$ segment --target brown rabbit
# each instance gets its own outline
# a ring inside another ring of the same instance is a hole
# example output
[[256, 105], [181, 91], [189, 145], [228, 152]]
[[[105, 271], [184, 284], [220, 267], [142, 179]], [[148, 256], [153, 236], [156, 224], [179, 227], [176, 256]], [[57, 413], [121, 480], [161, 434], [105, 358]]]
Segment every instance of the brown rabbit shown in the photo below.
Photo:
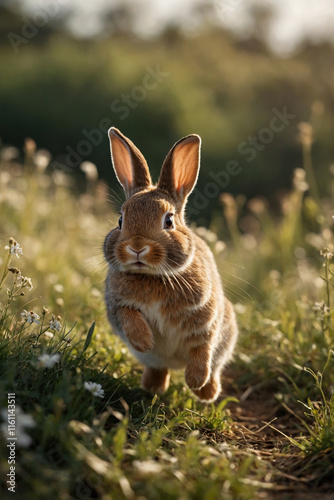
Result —
[[201, 401], [212, 402], [219, 396], [221, 389], [220, 377], [222, 368], [231, 357], [237, 339], [238, 331], [233, 306], [224, 295], [220, 278], [212, 253], [206, 243], [187, 227], [184, 218], [184, 211], [187, 199], [196, 184], [199, 168], [201, 138], [197, 135], [188, 135], [175, 144], [165, 159], [157, 186], [153, 185], [145, 158], [132, 142], [114, 127], [109, 132], [112, 160], [115, 173], [125, 192], [126, 200], [122, 207], [118, 226], [108, 234], [104, 243], [104, 253], [109, 266], [106, 282], [105, 298], [109, 320], [115, 332], [127, 345], [132, 353], [145, 367], [142, 377], [142, 387], [152, 393], [159, 393], [166, 390], [169, 384], [169, 369], [185, 369], [185, 379], [187, 384]]

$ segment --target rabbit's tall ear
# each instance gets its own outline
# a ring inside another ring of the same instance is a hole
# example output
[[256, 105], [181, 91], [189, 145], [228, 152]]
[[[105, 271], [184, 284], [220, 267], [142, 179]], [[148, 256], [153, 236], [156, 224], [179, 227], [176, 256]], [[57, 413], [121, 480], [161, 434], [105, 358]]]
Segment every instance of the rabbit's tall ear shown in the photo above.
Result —
[[113, 166], [117, 177], [124, 190], [127, 199], [131, 197], [134, 192], [137, 188], [144, 188], [152, 185], [151, 178], [146, 160], [142, 154], [134, 144], [117, 129], [113, 127], [111, 127], [108, 132], [110, 143], [110, 147]]
[[178, 141], [169, 152], [163, 164], [158, 184], [158, 188], [168, 192], [174, 199], [182, 205], [186, 202], [188, 196], [194, 188], [197, 180], [200, 164], [200, 154], [201, 138], [195, 134], [191, 134]]

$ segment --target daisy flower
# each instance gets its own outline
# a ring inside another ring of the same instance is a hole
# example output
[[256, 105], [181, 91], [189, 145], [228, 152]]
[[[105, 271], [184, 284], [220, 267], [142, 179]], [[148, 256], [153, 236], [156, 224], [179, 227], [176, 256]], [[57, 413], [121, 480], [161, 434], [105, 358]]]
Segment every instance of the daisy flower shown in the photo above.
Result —
[[101, 384], [98, 384], [94, 382], [89, 381], [85, 381], [84, 384], [84, 388], [90, 392], [95, 396], [97, 397], [104, 398], [104, 391], [102, 388]]
[[22, 276], [21, 272], [20, 271], [16, 279], [16, 283], [17, 287], [23, 287], [21, 288], [28, 287], [29, 289], [30, 292], [33, 288], [31, 278], [26, 277]]
[[62, 318], [59, 316], [58, 315], [57, 320], [54, 315], [52, 315], [52, 319], [49, 322], [49, 328], [52, 330], [60, 331], [61, 329], [61, 324], [58, 320]]
[[[17, 439], [17, 446], [24, 448], [29, 446], [32, 442], [31, 437], [26, 433], [26, 429], [32, 428], [36, 426], [35, 422], [31, 415], [25, 414], [21, 408], [17, 405], [15, 409], [15, 416], [11, 415], [10, 416], [11, 419], [15, 419], [15, 436]], [[1, 415], [4, 421], [0, 427], [2, 431], [4, 436], [10, 438], [8, 431], [8, 423], [9, 417], [7, 409], [1, 410]]]
[[10, 254], [15, 255], [19, 258], [19, 254], [22, 255], [23, 255], [23, 253], [22, 249], [18, 243], [12, 238], [11, 237], [9, 241], [10, 245], [9, 246], [7, 245], [6, 244], [5, 249], [10, 251]]
[[54, 365], [58, 363], [60, 358], [60, 354], [58, 353], [54, 354], [50, 354], [52, 355], [46, 354], [44, 354], [38, 357], [39, 362], [39, 366], [42, 368], [53, 368]]
[[34, 321], [36, 324], [40, 324], [40, 322], [38, 321], [40, 318], [38, 314], [31, 311], [29, 312], [25, 310], [21, 313], [21, 315], [25, 321], [29, 324], [32, 324]]

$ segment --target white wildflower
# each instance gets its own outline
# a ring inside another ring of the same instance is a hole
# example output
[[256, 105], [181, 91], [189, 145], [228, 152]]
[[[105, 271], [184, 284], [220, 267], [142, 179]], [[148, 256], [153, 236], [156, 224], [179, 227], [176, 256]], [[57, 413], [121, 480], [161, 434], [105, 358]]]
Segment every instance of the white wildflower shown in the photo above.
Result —
[[97, 179], [98, 179], [98, 172], [97, 168], [95, 164], [89, 161], [86, 161], [82, 163], [81, 162], [80, 169], [85, 173], [87, 180], [94, 181]]
[[17, 256], [17, 258], [19, 258], [19, 254], [23, 255], [23, 253], [22, 249], [19, 244], [15, 240], [11, 239], [10, 240], [10, 246], [6, 245], [5, 248], [5, 249], [10, 251], [10, 253]]
[[58, 293], [62, 293], [64, 290], [64, 289], [63, 285], [59, 284], [55, 284], [54, 286], [54, 290]]
[[32, 283], [31, 278], [29, 278], [25, 277], [24, 284], [26, 286], [28, 286], [30, 292], [33, 288], [33, 287]]
[[224, 252], [226, 249], [226, 245], [223, 241], [219, 240], [215, 243], [215, 245], [214, 250], [216, 254], [218, 254]]
[[242, 304], [238, 302], [239, 303], [235, 303], [234, 306], [235, 311], [239, 314], [242, 314], [246, 312], [246, 307]]
[[34, 321], [36, 324], [40, 324], [40, 322], [38, 321], [40, 318], [38, 314], [33, 312], [34, 311], [27, 312], [25, 309], [21, 314], [21, 315], [25, 321], [29, 324], [32, 324]]
[[141, 472], [144, 475], [152, 475], [160, 473], [162, 470], [162, 465], [157, 462], [153, 460], [140, 461], [136, 460], [133, 463], [134, 468]]
[[44, 354], [38, 357], [39, 362], [39, 366], [43, 368], [53, 368], [54, 365], [58, 363], [60, 358], [60, 354], [56, 353], [57, 354], [50, 354], [52, 355], [46, 354]]
[[330, 309], [324, 301], [320, 302], [315, 302], [312, 308], [314, 311], [319, 313], [323, 315], [329, 314], [330, 310]]
[[28, 287], [30, 292], [33, 288], [31, 278], [26, 277], [22, 276], [21, 272], [20, 271], [16, 279], [16, 283], [17, 287], [21, 287], [23, 288]]
[[95, 396], [97, 397], [104, 398], [104, 391], [102, 388], [101, 384], [98, 384], [94, 382], [89, 381], [85, 381], [84, 384], [84, 388], [90, 392]]
[[58, 315], [57, 320], [54, 315], [52, 315], [52, 319], [49, 322], [49, 328], [52, 330], [60, 331], [61, 329], [61, 324], [58, 320], [62, 318], [59, 316]]
[[[15, 411], [15, 437], [17, 438], [16, 442], [18, 447], [27, 447], [31, 444], [32, 440], [30, 436], [25, 432], [26, 429], [35, 427], [36, 423], [30, 414], [25, 414], [19, 406], [16, 406]], [[5, 422], [1, 424], [1, 429], [5, 437], [12, 437], [8, 435], [8, 417], [14, 419], [12, 414], [8, 416], [8, 409], [4, 409], [0, 411], [2, 417]]]
[[[17, 158], [20, 154], [20, 152], [18, 148], [11, 146], [7, 146], [9, 147], [3, 147], [1, 151], [1, 160], [4, 161], [8, 162]], [[5, 172], [1, 173], [3, 174], [7, 173]]]
[[269, 271], [269, 277], [272, 281], [276, 282], [280, 281], [281, 277], [281, 273], [277, 270], [275, 269], [273, 269]]
[[43, 173], [49, 164], [51, 159], [51, 155], [48, 150], [41, 149], [37, 151], [36, 152], [33, 157], [35, 164], [40, 171]]
[[54, 336], [54, 334], [52, 332], [46, 331], [45, 330], [44, 335], [49, 338], [53, 338]]
[[301, 192], [305, 192], [309, 189], [309, 185], [306, 181], [306, 173], [304, 169], [298, 168], [294, 170], [294, 172], [293, 183], [296, 190]]
[[320, 255], [324, 257], [325, 261], [329, 261], [333, 258], [334, 254], [333, 252], [333, 248], [330, 244], [329, 246], [324, 248], [325, 249], [320, 250]]

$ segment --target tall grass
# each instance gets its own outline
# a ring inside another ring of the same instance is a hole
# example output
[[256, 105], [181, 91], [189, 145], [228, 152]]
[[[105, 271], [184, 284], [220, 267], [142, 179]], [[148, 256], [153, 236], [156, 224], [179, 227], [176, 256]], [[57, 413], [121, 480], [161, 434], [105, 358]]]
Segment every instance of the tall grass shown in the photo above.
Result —
[[[16, 491], [20, 498], [95, 498], [238, 499], [269, 498], [277, 492], [298, 487], [325, 492], [333, 473], [333, 385], [333, 204], [331, 199], [311, 196], [305, 170], [296, 170], [290, 191], [281, 198], [279, 214], [273, 215], [265, 199], [246, 200], [223, 195], [221, 214], [214, 219], [210, 229], [196, 228], [215, 253], [227, 293], [236, 305], [241, 334], [234, 361], [225, 373], [224, 392], [217, 405], [201, 405], [186, 387], [181, 374], [173, 373], [171, 386], [165, 395], [152, 398], [139, 388], [141, 368], [111, 331], [106, 319], [103, 298], [103, 283], [106, 269], [101, 252], [103, 237], [117, 219], [106, 186], [89, 173], [94, 167], [85, 165], [87, 191], [77, 192], [72, 178], [60, 172], [50, 172], [32, 142], [27, 142], [25, 166], [8, 159], [1, 163], [0, 190], [0, 402], [2, 419], [1, 478], [4, 495], [9, 495], [6, 482], [9, 469], [7, 441], [8, 394], [15, 394], [16, 414]], [[216, 226], [224, 225], [231, 233], [230, 242], [217, 241]]]

